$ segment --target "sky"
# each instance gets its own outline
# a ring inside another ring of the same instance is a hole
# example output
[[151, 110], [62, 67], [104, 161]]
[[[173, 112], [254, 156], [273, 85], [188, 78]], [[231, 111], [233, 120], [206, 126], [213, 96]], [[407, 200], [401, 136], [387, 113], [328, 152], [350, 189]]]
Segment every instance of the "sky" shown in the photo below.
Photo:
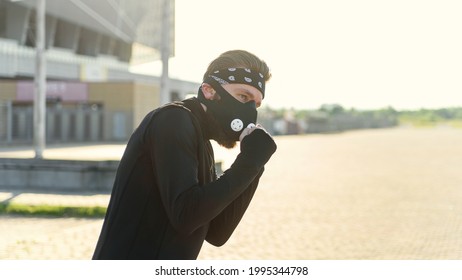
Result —
[[[272, 0], [175, 0], [175, 57], [170, 59], [169, 70], [170, 77], [199, 82], [209, 63], [224, 51], [235, 49], [242, 49], [252, 52], [268, 63], [273, 76], [267, 84], [264, 105], [274, 108], [315, 109], [324, 104], [339, 104], [346, 108], [375, 109], [391, 106], [397, 109], [439, 108], [443, 107], [462, 106], [462, 1], [436, 0], [286, 0], [282, 1]], [[160, 62], [137, 66], [138, 71], [159, 74]]]

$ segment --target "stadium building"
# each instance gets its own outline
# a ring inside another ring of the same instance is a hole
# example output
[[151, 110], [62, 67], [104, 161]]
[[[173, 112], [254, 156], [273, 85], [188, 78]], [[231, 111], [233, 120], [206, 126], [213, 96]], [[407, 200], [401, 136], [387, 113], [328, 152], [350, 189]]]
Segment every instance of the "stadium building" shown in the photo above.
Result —
[[[45, 38], [47, 79], [46, 96], [46, 143], [78, 142], [123, 141], [127, 139], [146, 113], [160, 105], [160, 77], [136, 74], [129, 71], [131, 65], [160, 59], [160, 49], [162, 0], [46, 0], [46, 34]], [[36, 0], [0, 0], [0, 144], [33, 143], [33, 105], [36, 52], [35, 48], [36, 28]], [[170, 100], [178, 100], [197, 90], [198, 83], [170, 79]], [[170, 54], [174, 55], [174, 16], [171, 17]], [[174, 15], [174, 6], [172, 2], [170, 14]]]

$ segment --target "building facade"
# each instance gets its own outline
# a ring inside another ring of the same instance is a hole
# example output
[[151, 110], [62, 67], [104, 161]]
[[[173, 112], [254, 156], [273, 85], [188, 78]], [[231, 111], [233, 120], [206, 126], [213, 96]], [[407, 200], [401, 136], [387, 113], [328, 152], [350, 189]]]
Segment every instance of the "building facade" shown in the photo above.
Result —
[[[161, 0], [146, 1], [138, 0], [124, 1], [102, 0], [46, 0], [46, 60], [47, 78], [46, 97], [47, 101], [46, 134], [48, 143], [67, 142], [125, 141], [146, 113], [160, 105], [160, 77], [136, 74], [129, 71], [130, 65], [160, 59]], [[34, 92], [36, 19], [35, 0], [12, 1], [0, 0], [0, 144], [31, 143], [33, 138], [33, 102]], [[192, 82], [170, 79], [171, 100], [181, 99], [197, 90], [198, 84]], [[174, 15], [171, 20], [170, 35], [172, 49], [169, 53], [174, 54]], [[172, 2], [170, 14], [174, 14], [174, 6]]]

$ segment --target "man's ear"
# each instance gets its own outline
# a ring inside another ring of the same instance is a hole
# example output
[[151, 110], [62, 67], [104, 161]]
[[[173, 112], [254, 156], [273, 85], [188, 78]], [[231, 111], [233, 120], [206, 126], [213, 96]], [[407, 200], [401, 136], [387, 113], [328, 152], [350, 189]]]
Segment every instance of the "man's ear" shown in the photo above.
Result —
[[216, 97], [216, 92], [209, 84], [205, 83], [204, 82], [201, 86], [201, 88], [205, 98], [209, 100], [214, 100]]

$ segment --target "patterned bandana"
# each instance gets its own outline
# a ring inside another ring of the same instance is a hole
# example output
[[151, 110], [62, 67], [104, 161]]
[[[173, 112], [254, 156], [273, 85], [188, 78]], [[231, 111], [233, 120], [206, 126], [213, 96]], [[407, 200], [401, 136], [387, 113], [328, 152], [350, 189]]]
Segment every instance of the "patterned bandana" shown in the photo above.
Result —
[[215, 71], [210, 76], [222, 85], [227, 84], [246, 84], [254, 87], [260, 90], [264, 99], [265, 93], [265, 82], [263, 74], [252, 70], [247, 68], [226, 68], [228, 69], [223, 69]]

